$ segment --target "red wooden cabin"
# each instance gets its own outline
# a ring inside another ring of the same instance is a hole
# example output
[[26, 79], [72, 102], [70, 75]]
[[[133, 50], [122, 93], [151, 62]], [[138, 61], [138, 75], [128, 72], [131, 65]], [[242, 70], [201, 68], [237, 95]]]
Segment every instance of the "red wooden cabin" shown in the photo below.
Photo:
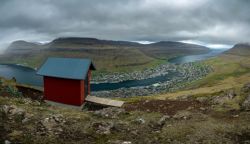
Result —
[[81, 106], [84, 102], [87, 95], [90, 95], [90, 87], [91, 71], [96, 69], [95, 68], [91, 61], [92, 60], [86, 59], [64, 58], [48, 58], [47, 60], [41, 67], [38, 71], [37, 74], [44, 76], [44, 99], [50, 101], [77, 106]]

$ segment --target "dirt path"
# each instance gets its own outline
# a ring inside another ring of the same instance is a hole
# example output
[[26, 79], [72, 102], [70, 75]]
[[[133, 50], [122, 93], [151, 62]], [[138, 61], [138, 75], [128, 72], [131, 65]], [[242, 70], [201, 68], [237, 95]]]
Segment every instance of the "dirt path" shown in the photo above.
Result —
[[138, 102], [129, 103], [125, 104], [124, 107], [127, 111], [133, 111], [137, 110], [139, 111], [154, 112], [158, 112], [170, 115], [174, 115], [177, 111], [188, 109], [199, 109], [203, 107], [207, 107], [209, 105], [196, 101], [187, 101], [169, 100], [142, 100]]

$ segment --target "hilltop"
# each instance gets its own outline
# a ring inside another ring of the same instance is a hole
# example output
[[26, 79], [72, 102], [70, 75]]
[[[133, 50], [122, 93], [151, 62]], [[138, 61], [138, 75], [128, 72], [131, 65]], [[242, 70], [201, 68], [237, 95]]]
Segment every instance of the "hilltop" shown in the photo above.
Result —
[[152, 57], [160, 59], [166, 59], [182, 55], [187, 55], [200, 54], [208, 52], [211, 50], [206, 47], [194, 44], [183, 43], [179, 42], [169, 41], [161, 41], [155, 43], [149, 44], [142, 48], [141, 49], [144, 53]]
[[235, 45], [233, 45], [235, 46], [231, 49], [225, 52], [225, 54], [228, 54], [242, 56], [250, 56], [250, 44], [246, 43], [240, 43]]
[[151, 67], [158, 64], [163, 62], [169, 58], [180, 55], [196, 54], [205, 53], [209, 51], [209, 49], [203, 46], [189, 44], [178, 42], [163, 41], [147, 45], [141, 44], [135, 42], [123, 41], [101, 40], [94, 38], [89, 38], [70, 37], [66, 38], [58, 38], [50, 42], [45, 44], [41, 44], [23, 41], [16, 41], [10, 44], [4, 54], [0, 56], [0, 61], [8, 63], [20, 63], [29, 66], [38, 68], [44, 60], [48, 57], [54, 56], [55, 57], [68, 57], [85, 58], [89, 58], [93, 60], [97, 68], [101, 71], [126, 71], [138, 69], [143, 69], [147, 67]]

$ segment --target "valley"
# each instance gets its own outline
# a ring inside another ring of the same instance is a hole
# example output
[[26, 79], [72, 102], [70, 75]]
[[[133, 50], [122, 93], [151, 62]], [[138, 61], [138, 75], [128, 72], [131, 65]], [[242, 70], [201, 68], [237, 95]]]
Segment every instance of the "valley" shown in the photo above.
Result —
[[[2, 118], [0, 125], [1, 130], [0, 135], [5, 141], [31, 143], [79, 143], [83, 142], [94, 143], [185, 143], [242, 143], [247, 142], [250, 135], [249, 122], [249, 113], [250, 105], [249, 96], [250, 88], [249, 84], [250, 78], [250, 53], [246, 53], [250, 47], [249, 45], [236, 45], [231, 49], [198, 62], [195, 57], [193, 62], [175, 64], [166, 62], [160, 63], [151, 67], [142, 69], [137, 69], [129, 73], [126, 71], [114, 71], [110, 72], [104, 71], [98, 74], [94, 75], [92, 85], [106, 83], [117, 85], [123, 82], [129, 82], [130, 80], [141, 81], [160, 76], [160, 80], [170, 77], [171, 73], [175, 74], [170, 81], [162, 81], [146, 86], [126, 88], [122, 88], [114, 90], [92, 92], [95, 96], [105, 97], [125, 101], [124, 107], [120, 108], [106, 107], [87, 102], [82, 111], [78, 111], [66, 108], [62, 108], [45, 103], [42, 98], [44, 94], [39, 90], [37, 90], [30, 86], [17, 84], [14, 79], [7, 80], [1, 77], [0, 90], [1, 94], [0, 101], [0, 114]], [[238, 49], [245, 51], [244, 55], [238, 53]]]
[[209, 49], [203, 46], [188, 44], [177, 42], [172, 42], [164, 41], [146, 45], [133, 42], [123, 41], [100, 40], [93, 38], [82, 38], [71, 37], [67, 38], [59, 38], [52, 41], [46, 44], [40, 44], [22, 41], [16, 41], [11, 44], [7, 49], [4, 54], [0, 56], [1, 63], [9, 63], [20, 64], [34, 68], [38, 68], [48, 57], [65, 57], [86, 58], [90, 58], [94, 63], [98, 70], [95, 74], [101, 73], [118, 72], [129, 72], [135, 70], [142, 70], [148, 67], [153, 67], [165, 62], [168, 58], [184, 55], [207, 53]]
[[0, 0], [0, 144], [250, 144], [250, 14], [250, 0], [104, 0]]

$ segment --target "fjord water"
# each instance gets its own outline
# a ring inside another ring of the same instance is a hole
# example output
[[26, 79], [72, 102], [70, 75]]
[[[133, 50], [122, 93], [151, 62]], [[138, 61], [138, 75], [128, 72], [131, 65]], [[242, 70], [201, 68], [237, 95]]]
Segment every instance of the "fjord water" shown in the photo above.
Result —
[[176, 64], [180, 64], [184, 63], [193, 62], [204, 60], [215, 56], [218, 55], [223, 52], [229, 49], [214, 49], [209, 52], [209, 53], [197, 55], [193, 55], [183, 56], [177, 57], [170, 59], [169, 60], [170, 63]]
[[[43, 81], [42, 76], [36, 75], [36, 70], [24, 66], [11, 64], [0, 64], [0, 77], [2, 77], [10, 79], [14, 77], [15, 77], [18, 83], [36, 86], [43, 86]], [[170, 73], [164, 76], [159, 76], [152, 78], [141, 80], [130, 80], [117, 83], [107, 83], [91, 84], [91, 87], [92, 91], [111, 90], [122, 88], [136, 87], [139, 86], [146, 86], [161, 82], [167, 81], [171, 79], [172, 77], [177, 75], [177, 73]], [[169, 60], [169, 62], [175, 64], [179, 64], [198, 61], [207, 59], [214, 56], [218, 55], [227, 49], [216, 49], [206, 54], [195, 55], [183, 56], [174, 58]]]
[[[15, 78], [18, 83], [36, 86], [42, 87], [43, 85], [43, 80], [42, 76], [36, 74], [36, 70], [32, 69], [28, 67], [18, 65], [10, 64], [1, 64], [0, 67], [0, 76], [3, 77], [10, 79]], [[169, 73], [168, 76], [159, 76], [152, 78], [141, 80], [130, 80], [117, 83], [107, 83], [91, 84], [91, 87], [92, 91], [111, 90], [122, 88], [126, 88], [140, 86], [144, 86], [151, 85], [158, 82], [162, 82], [170, 80], [173, 75], [177, 75], [174, 73]]]
[[9, 79], [15, 78], [18, 83], [31, 85], [36, 86], [41, 86], [43, 80], [41, 76], [36, 75], [36, 71], [34, 69], [27, 67], [19, 65], [11, 64], [1, 64], [0, 67], [0, 77], [3, 77]]

